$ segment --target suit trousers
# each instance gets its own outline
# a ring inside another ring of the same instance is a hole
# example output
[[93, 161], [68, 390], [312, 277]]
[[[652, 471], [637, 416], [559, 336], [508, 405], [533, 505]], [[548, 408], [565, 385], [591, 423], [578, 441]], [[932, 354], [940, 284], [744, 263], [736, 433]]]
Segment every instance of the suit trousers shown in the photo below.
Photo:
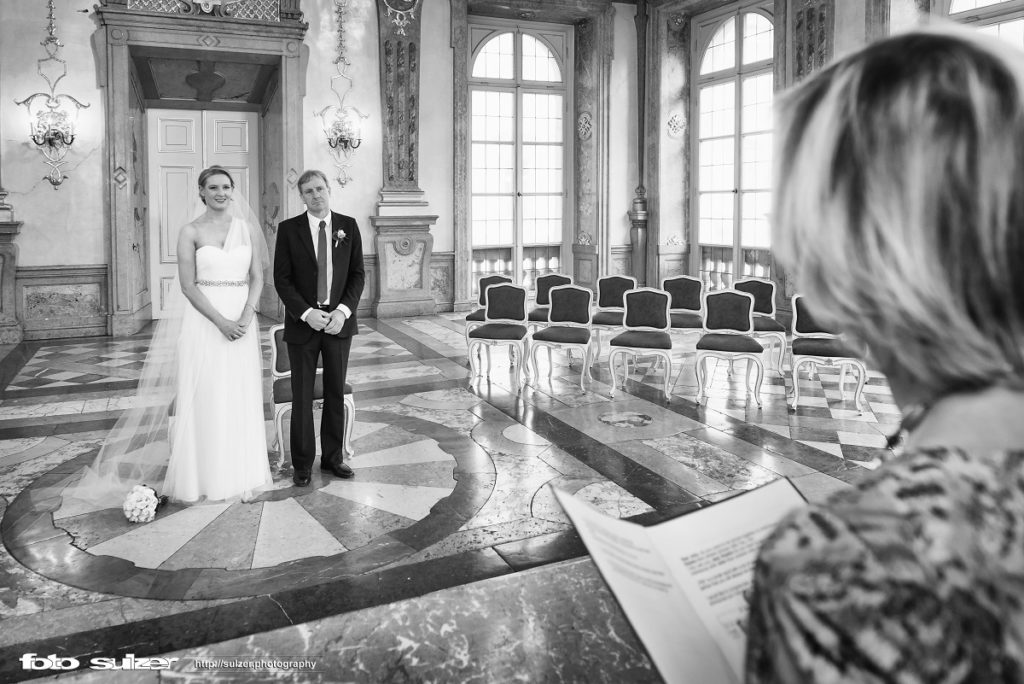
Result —
[[295, 472], [309, 472], [315, 460], [316, 451], [313, 415], [314, 388], [319, 357], [323, 357], [323, 410], [321, 420], [321, 463], [341, 462], [344, 454], [343, 450], [345, 417], [344, 392], [349, 354], [352, 340], [351, 336], [340, 337], [315, 330], [310, 339], [302, 344], [288, 343], [288, 352], [292, 369], [291, 382], [293, 397], [290, 431], [291, 459]]

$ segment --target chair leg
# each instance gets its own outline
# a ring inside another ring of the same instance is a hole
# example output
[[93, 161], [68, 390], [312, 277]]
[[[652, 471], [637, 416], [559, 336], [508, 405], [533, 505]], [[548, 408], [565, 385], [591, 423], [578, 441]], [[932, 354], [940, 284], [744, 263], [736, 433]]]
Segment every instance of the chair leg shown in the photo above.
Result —
[[[762, 406], [760, 398], [760, 392], [764, 374], [764, 368], [759, 358], [753, 362], [757, 371], [755, 379], [755, 384], [753, 393], [756, 404], [759, 408]], [[750, 362], [748, 362], [748, 374], [749, 372], [749, 368]]]
[[481, 360], [478, 355], [480, 350], [481, 343], [475, 342], [471, 340], [467, 349], [471, 368], [471, 374], [470, 385], [472, 385], [473, 378], [479, 377], [480, 371]]
[[283, 439], [283, 423], [284, 415], [291, 411], [291, 404], [284, 404], [277, 410], [275, 418], [276, 431], [276, 435], [278, 446], [278, 453], [280, 461], [280, 466], [283, 466], [285, 455], [285, 449]]
[[695, 372], [697, 384], [697, 403], [700, 404], [705, 392], [706, 372], [706, 367], [705, 365], [706, 357], [698, 356], [695, 361]]
[[664, 383], [664, 393], [667, 402], [671, 400], [670, 384], [670, 380], [672, 377], [672, 364], [670, 355], [671, 351], [665, 354], [666, 368]]
[[353, 455], [352, 438], [354, 423], [354, 417], [355, 407], [353, 398], [351, 394], [344, 394], [345, 415], [344, 436], [343, 441], [345, 454], [349, 456]]
[[791, 404], [791, 408], [795, 411], [797, 408], [799, 400], [799, 367], [804, 364], [804, 360], [798, 360], [794, 357], [792, 370], [793, 392], [793, 396]]
[[853, 364], [858, 373], [857, 384], [855, 389], [854, 400], [856, 406], [859, 414], [863, 414], [863, 391], [866, 384], [866, 366], [862, 363], [856, 362], [858, 363]]

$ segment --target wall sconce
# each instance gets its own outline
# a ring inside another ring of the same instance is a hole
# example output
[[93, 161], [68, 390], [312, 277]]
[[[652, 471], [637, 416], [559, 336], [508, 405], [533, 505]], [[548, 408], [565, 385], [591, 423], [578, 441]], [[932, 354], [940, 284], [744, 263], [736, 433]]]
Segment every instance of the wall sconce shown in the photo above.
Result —
[[[353, 106], [344, 104], [345, 99], [355, 83], [340, 67], [338, 74], [332, 78], [332, 90], [338, 98], [338, 105], [329, 105], [316, 114], [321, 120], [324, 132], [338, 171], [337, 182], [343, 187], [352, 179], [348, 171], [351, 166], [351, 157], [362, 142], [362, 121], [369, 117]], [[336, 86], [339, 79], [348, 82], [343, 92], [339, 93]]]
[[49, 93], [41, 92], [33, 94], [15, 104], [25, 106], [29, 114], [30, 139], [41, 151], [52, 170], [44, 177], [55, 188], [62, 183], [65, 177], [60, 167], [67, 163], [63, 160], [76, 137], [75, 127], [80, 109], [90, 107], [69, 95], [56, 93], [57, 85], [67, 73], [67, 63], [58, 55], [63, 45], [56, 36], [53, 0], [48, 0], [48, 35], [41, 44], [47, 52], [47, 57], [37, 60], [37, 72], [49, 85]]

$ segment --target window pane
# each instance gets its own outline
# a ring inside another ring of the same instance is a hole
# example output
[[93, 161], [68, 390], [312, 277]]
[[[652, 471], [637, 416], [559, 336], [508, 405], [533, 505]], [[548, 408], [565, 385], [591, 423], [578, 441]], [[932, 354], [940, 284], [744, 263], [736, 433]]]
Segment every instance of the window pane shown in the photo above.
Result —
[[471, 97], [472, 111], [472, 141], [494, 141], [511, 142], [514, 138], [514, 93], [478, 90], [474, 90]]
[[734, 193], [728, 193], [700, 193], [699, 198], [699, 225], [698, 242], [703, 244], [733, 245], [734, 209]]
[[557, 60], [547, 47], [547, 46], [532, 36], [523, 34], [523, 79], [533, 81], [561, 82], [561, 75]]
[[769, 132], [742, 137], [741, 146], [741, 189], [769, 189], [771, 185], [772, 155], [772, 136]]
[[562, 111], [563, 96], [559, 94], [537, 93], [523, 93], [523, 139], [525, 143], [540, 142], [551, 142], [560, 143], [562, 139], [562, 130], [563, 126]]
[[952, 0], [950, 8], [950, 14], [956, 13], [999, 4], [1009, 0]]
[[563, 180], [562, 165], [563, 149], [561, 145], [523, 145], [523, 185], [522, 192], [527, 193], [561, 193]]
[[698, 134], [701, 139], [733, 134], [735, 129], [735, 84], [730, 81], [725, 83], [701, 87], [699, 97], [699, 111]]
[[742, 108], [741, 113], [741, 132], [765, 131], [772, 130], [773, 73], [766, 73], [758, 75], [742, 78], [741, 95]]
[[698, 155], [699, 191], [727, 190], [731, 192], [735, 187], [735, 175], [734, 142], [733, 138], [727, 138], [700, 142]]
[[705, 52], [701, 63], [700, 74], [705, 75], [735, 66], [735, 43], [736, 23], [735, 18], [731, 17], [719, 27], [713, 36]]
[[979, 27], [980, 32], [996, 36], [1008, 42], [1016, 47], [1024, 49], [1024, 18], [1022, 18]]
[[765, 60], [772, 59], [774, 50], [773, 37], [773, 25], [765, 16], [755, 12], [744, 14], [743, 22], [742, 64], [746, 65]]
[[770, 229], [768, 219], [768, 214], [770, 210], [770, 192], [746, 192], [741, 194], [741, 244], [745, 247], [753, 247], [766, 248], [770, 247]]
[[503, 33], [489, 40], [478, 53], [473, 65], [472, 74], [473, 78], [500, 79], [510, 79], [514, 77], [514, 33]]

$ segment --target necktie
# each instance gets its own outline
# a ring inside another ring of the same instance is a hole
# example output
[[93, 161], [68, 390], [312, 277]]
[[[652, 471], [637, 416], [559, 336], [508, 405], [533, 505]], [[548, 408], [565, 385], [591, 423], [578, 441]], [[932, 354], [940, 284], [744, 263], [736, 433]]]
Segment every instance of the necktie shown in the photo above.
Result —
[[317, 297], [318, 303], [327, 303], [329, 298], [327, 278], [327, 241], [325, 229], [326, 222], [322, 220], [319, 223], [317, 251], [317, 264], [318, 268], [317, 289]]

